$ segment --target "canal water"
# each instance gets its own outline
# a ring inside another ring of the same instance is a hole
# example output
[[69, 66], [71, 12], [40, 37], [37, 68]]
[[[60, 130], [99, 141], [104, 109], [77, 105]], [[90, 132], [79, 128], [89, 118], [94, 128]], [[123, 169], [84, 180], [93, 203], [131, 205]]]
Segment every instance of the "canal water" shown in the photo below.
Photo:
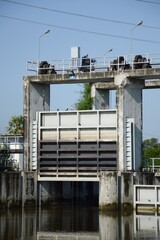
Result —
[[31, 210], [31, 209], [0, 210], [0, 240], [116, 240], [149, 239], [160, 239], [160, 217], [155, 214], [151, 215], [138, 215], [134, 213], [128, 214], [124, 214], [117, 212], [103, 212], [99, 211], [98, 207], [81, 206], [77, 207], [61, 206], [44, 209]]

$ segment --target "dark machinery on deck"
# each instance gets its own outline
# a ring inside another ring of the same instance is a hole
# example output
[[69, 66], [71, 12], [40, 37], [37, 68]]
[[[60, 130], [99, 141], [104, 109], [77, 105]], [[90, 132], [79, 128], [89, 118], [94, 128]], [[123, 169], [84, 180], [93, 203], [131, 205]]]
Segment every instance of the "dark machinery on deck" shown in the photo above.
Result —
[[[111, 62], [110, 65], [109, 71], [126, 70], [132, 69], [131, 65], [125, 61], [124, 57], [123, 56], [119, 56], [119, 57]], [[141, 56], [143, 55], [136, 55], [133, 61], [133, 69], [140, 69], [149, 68], [153, 67], [151, 66], [149, 58], [148, 60], [144, 57]]]
[[138, 69], [151, 68], [150, 60], [148, 60], [144, 57], [141, 56], [143, 55], [136, 55], [134, 59], [134, 66], [133, 64], [134, 69]]
[[94, 63], [97, 61], [93, 58], [89, 58], [88, 55], [84, 55], [86, 56], [82, 57], [82, 61], [81, 66], [79, 69], [79, 71], [83, 72], [87, 72], [94, 71], [95, 70]]
[[114, 60], [110, 63], [110, 68], [108, 69], [112, 71], [117, 70], [121, 70], [119, 69], [123, 70], [130, 69], [130, 64], [126, 63], [126, 61], [125, 61], [123, 56], [119, 56], [118, 58]]
[[55, 66], [50, 64], [46, 61], [41, 61], [43, 62], [40, 62], [38, 70], [38, 74], [56, 74], [57, 72], [55, 70]]

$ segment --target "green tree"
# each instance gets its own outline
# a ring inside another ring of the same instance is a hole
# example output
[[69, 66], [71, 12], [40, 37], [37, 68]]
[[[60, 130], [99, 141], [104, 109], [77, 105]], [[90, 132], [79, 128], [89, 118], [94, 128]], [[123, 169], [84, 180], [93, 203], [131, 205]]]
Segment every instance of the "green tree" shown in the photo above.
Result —
[[19, 115], [21, 116], [12, 116], [12, 118], [10, 120], [6, 129], [7, 130], [9, 134], [15, 135], [18, 134], [23, 134], [23, 124], [24, 120], [23, 116]]
[[5, 144], [1, 146], [0, 147], [0, 171], [17, 171], [16, 165], [14, 164], [13, 157], [10, 155], [8, 146]]
[[84, 88], [82, 92], [81, 91], [81, 96], [79, 100], [75, 105], [75, 106], [77, 110], [91, 110], [92, 108], [93, 102], [93, 98], [91, 96], [91, 90], [92, 84], [88, 83], [86, 83], [85, 85], [84, 83]]
[[157, 138], [150, 138], [152, 139], [147, 139], [143, 141], [143, 157], [144, 159], [148, 158], [146, 159], [151, 158], [160, 158], [160, 143], [159, 143]]
[[[152, 139], [147, 139], [143, 141], [142, 146], [142, 152], [143, 156], [142, 165], [145, 166], [145, 162], [147, 162], [144, 160], [148, 160], [148, 164], [151, 165], [152, 165], [152, 161], [148, 159], [153, 158], [160, 158], [160, 144], [157, 138], [150, 138]], [[159, 160], [155, 160], [155, 163], [156, 165], [160, 165], [160, 161]]]

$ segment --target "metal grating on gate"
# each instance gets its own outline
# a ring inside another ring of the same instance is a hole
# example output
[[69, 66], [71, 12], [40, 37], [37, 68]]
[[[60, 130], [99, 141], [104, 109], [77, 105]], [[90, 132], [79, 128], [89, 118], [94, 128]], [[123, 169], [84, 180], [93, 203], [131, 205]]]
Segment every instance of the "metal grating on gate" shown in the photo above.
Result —
[[39, 156], [39, 161], [38, 172], [39, 178], [59, 178], [57, 179], [64, 178], [75, 178], [81, 180], [85, 178], [86, 180], [93, 179], [93, 178], [97, 179], [100, 171], [109, 170], [116, 170], [117, 151], [116, 142], [108, 142], [98, 141], [92, 142], [90, 141], [86, 142], [82, 141], [74, 142], [62, 142], [44, 141], [40, 141]]

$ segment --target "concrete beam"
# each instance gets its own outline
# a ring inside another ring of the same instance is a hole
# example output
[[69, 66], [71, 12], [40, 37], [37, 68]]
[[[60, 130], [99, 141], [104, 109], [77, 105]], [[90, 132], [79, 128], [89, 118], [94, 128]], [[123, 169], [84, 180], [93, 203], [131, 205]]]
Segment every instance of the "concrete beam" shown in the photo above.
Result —
[[[95, 83], [96, 90], [97, 89], [103, 89], [116, 90], [117, 88], [117, 84], [116, 86], [114, 82], [97, 82], [99, 83]], [[156, 79], [158, 80], [145, 80], [144, 85], [144, 89], [156, 89], [160, 88], [160, 79]], [[143, 83], [144, 80], [145, 79], [141, 79]], [[135, 80], [134, 78], [133, 81]]]
[[157, 80], [149, 80], [145, 81], [145, 85], [144, 89], [151, 89], [160, 88], [160, 80], [159, 79]]
[[26, 80], [32, 82], [48, 84], [71, 84], [84, 83], [91, 82], [95, 83], [100, 82], [113, 82], [115, 77], [118, 75], [126, 73], [124, 74], [129, 78], [145, 80], [156, 79], [160, 79], [160, 68], [149, 68], [147, 69], [143, 69], [123, 70], [114, 71], [98, 72], [89, 72], [85, 73], [81, 72], [75, 74], [75, 79], [71, 80], [70, 78], [72, 76], [69, 74], [49, 74], [29, 76], [25, 76], [24, 78], [25, 82]]

